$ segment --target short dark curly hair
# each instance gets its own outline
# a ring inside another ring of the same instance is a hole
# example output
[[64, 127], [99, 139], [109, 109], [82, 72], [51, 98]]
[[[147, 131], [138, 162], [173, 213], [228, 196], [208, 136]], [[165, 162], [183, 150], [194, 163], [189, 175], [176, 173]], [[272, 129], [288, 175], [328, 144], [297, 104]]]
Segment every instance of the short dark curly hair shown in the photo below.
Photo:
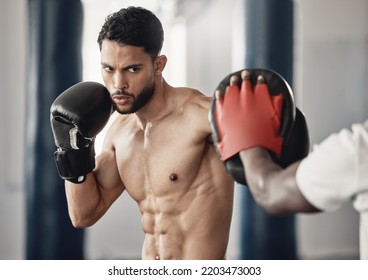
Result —
[[148, 10], [141, 7], [127, 7], [129, 8], [124, 8], [112, 14], [108, 15], [99, 33], [97, 41], [101, 51], [102, 41], [105, 39], [113, 40], [122, 45], [129, 45], [143, 47], [145, 51], [153, 57], [157, 57], [161, 50], [164, 38], [164, 33], [162, 25], [160, 21], [155, 14]]

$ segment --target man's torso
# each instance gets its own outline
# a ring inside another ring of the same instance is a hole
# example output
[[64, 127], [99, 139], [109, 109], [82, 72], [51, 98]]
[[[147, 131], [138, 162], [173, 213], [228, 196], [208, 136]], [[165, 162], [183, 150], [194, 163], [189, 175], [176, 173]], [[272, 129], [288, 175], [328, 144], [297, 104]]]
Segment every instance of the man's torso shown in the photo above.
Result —
[[143, 258], [150, 259], [158, 258], [163, 259], [217, 259], [225, 257], [232, 211], [233, 193], [233, 182], [227, 174], [213, 147], [209, 135], [205, 134], [200, 121], [196, 121], [196, 109], [192, 110], [190, 103], [182, 107], [178, 107], [173, 113], [148, 123], [145, 128], [140, 127], [135, 115], [119, 116], [115, 122], [114, 146], [119, 173], [126, 190], [130, 195], [137, 202], [142, 215], [142, 227], [146, 235], [142, 252]]

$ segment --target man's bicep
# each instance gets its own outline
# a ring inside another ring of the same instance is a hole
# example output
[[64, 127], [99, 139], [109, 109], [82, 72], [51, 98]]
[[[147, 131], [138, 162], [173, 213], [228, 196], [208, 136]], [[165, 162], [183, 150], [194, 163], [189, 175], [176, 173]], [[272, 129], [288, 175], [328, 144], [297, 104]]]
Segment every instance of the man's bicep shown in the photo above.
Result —
[[123, 183], [121, 180], [119, 171], [114, 150], [103, 149], [96, 159], [96, 166], [94, 170], [94, 175], [95, 173], [96, 180], [101, 187], [102, 188], [108, 190], [123, 188]]

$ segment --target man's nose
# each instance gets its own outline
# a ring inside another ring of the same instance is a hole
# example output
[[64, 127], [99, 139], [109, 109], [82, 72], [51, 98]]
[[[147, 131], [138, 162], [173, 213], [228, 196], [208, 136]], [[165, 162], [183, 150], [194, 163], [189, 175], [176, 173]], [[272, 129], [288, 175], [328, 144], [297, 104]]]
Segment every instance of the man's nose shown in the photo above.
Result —
[[118, 72], [114, 75], [114, 88], [117, 90], [121, 91], [128, 88], [128, 85], [126, 80], [123, 74]]

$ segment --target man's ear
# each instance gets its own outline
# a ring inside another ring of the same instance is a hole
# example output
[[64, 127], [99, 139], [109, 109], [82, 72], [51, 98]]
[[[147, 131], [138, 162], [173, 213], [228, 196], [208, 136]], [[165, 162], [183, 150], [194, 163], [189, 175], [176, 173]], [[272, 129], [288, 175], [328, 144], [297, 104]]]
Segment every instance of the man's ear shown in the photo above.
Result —
[[161, 75], [166, 65], [167, 61], [167, 57], [165, 55], [161, 55], [156, 58], [154, 63], [155, 67], [155, 74]]

